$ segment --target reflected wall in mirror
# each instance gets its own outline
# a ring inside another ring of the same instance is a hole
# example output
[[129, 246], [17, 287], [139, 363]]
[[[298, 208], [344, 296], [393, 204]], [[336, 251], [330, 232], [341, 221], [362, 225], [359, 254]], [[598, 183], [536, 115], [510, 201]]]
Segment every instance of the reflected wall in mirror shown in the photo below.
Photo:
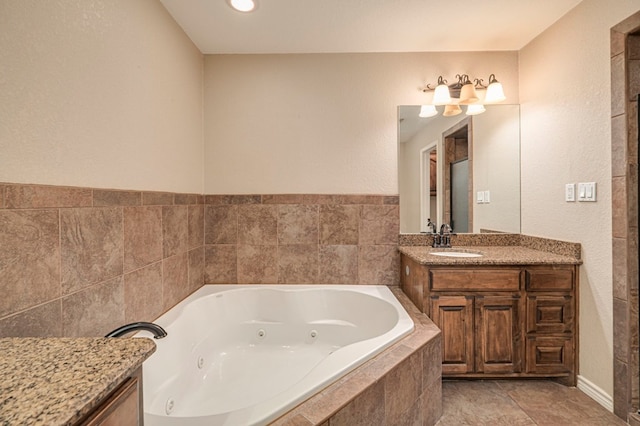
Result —
[[518, 105], [501, 105], [486, 105], [486, 112], [472, 116], [461, 115], [450, 117], [438, 116], [427, 118], [419, 118], [420, 106], [400, 106], [398, 110], [398, 158], [400, 209], [400, 233], [428, 232], [432, 229], [428, 225], [429, 219], [439, 227], [445, 222], [453, 226], [455, 232], [520, 232], [520, 113]]

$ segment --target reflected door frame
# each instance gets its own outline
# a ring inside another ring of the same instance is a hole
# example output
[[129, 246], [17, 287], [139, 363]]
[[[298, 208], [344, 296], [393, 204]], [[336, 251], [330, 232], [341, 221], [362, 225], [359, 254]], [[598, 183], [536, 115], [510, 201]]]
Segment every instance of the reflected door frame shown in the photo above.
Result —
[[439, 224], [442, 216], [440, 205], [440, 193], [438, 183], [440, 180], [439, 176], [436, 176], [436, 200], [437, 212], [431, 212], [430, 193], [431, 184], [430, 153], [435, 150], [438, 156], [438, 141], [437, 140], [428, 144], [420, 150], [420, 232], [429, 232], [427, 225], [429, 218], [433, 218], [434, 222]]

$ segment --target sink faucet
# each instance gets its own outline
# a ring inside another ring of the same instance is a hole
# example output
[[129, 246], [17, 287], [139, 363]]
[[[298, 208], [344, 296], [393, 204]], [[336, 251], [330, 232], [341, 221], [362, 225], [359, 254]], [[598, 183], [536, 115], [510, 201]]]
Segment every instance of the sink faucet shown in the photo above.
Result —
[[451, 248], [451, 235], [455, 235], [450, 225], [445, 223], [441, 225], [439, 233], [434, 234], [434, 239], [432, 247], [437, 248]]
[[156, 324], [148, 322], [136, 322], [134, 323], [126, 324], [108, 333], [105, 337], [120, 337], [131, 332], [140, 330], [144, 330], [149, 331], [153, 334], [155, 339], [165, 338], [167, 335], [166, 331], [160, 326]]
[[428, 220], [427, 227], [431, 229], [431, 233], [434, 234], [438, 233], [437, 232], [437, 227], [436, 223], [432, 222], [430, 218]]

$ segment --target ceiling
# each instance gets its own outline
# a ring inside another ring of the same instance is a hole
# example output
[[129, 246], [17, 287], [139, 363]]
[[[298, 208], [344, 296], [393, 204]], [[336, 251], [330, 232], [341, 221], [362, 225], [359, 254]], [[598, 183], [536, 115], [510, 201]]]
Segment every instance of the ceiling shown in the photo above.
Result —
[[258, 8], [253, 13], [242, 13], [233, 10], [225, 0], [160, 0], [165, 7], [203, 54], [240, 53], [305, 53], [463, 51], [519, 50], [530, 41], [578, 4], [581, 0], [336, 0], [257, 0]]

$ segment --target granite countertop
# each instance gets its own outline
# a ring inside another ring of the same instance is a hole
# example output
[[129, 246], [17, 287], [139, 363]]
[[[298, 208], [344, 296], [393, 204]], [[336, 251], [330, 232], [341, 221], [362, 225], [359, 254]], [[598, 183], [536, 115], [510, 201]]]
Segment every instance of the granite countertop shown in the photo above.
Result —
[[[451, 248], [434, 248], [427, 246], [400, 246], [399, 250], [420, 264], [431, 265], [455, 266], [460, 265], [541, 265], [554, 265], [565, 264], [578, 265], [582, 263], [580, 259], [567, 255], [562, 255], [520, 246], [459, 246]], [[439, 256], [431, 254], [432, 252], [455, 251], [481, 253], [482, 257], [453, 257]]]
[[151, 339], [141, 338], [1, 338], [0, 343], [0, 425], [68, 425], [78, 421], [138, 368], [155, 350], [155, 345]]

